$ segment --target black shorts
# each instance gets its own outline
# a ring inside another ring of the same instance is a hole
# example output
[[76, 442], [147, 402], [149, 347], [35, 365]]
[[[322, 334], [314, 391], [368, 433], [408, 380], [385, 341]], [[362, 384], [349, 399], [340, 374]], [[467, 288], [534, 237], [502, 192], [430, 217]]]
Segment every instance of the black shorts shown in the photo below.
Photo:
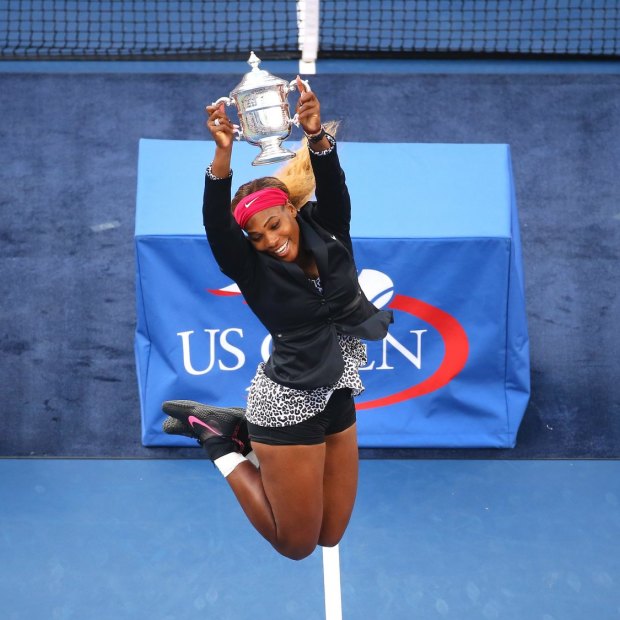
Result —
[[272, 445], [314, 445], [324, 443], [326, 436], [344, 431], [356, 423], [356, 415], [353, 397], [349, 388], [345, 388], [334, 391], [324, 410], [316, 415], [302, 422], [293, 425], [281, 427], [264, 427], [247, 422], [250, 440], [260, 443]]

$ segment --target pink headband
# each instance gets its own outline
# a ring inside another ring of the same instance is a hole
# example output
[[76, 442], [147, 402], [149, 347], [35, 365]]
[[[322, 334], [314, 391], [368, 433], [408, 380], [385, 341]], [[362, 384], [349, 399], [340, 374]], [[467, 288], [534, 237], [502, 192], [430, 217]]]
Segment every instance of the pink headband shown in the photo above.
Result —
[[246, 224], [253, 215], [265, 209], [276, 206], [284, 206], [288, 201], [288, 197], [285, 192], [277, 188], [264, 188], [245, 196], [237, 205], [234, 210], [233, 216], [241, 228], [245, 228]]

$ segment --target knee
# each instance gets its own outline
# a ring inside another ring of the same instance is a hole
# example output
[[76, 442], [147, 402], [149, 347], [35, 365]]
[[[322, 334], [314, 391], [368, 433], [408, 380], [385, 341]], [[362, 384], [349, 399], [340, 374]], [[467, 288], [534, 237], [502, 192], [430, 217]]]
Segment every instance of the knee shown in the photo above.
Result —
[[334, 547], [339, 544], [343, 536], [343, 533], [333, 534], [324, 534], [322, 533], [319, 539], [318, 544], [323, 547]]
[[316, 548], [316, 543], [298, 543], [296, 544], [290, 544], [277, 547], [277, 551], [282, 555], [290, 559], [298, 561], [306, 558], [312, 554]]

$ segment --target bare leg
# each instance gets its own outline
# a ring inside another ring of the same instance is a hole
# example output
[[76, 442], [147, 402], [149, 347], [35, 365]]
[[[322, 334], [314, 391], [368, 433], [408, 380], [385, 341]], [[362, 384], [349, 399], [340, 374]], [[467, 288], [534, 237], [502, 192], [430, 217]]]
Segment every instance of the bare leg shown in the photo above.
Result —
[[261, 464], [258, 471], [251, 463], [242, 463], [226, 478], [244, 511], [255, 528], [282, 554], [292, 559], [301, 559], [308, 556], [316, 547], [321, 532], [323, 516], [323, 482], [325, 462], [326, 444], [287, 446], [274, 446], [253, 442], [253, 447]]
[[326, 452], [323, 482], [323, 519], [318, 543], [323, 546], [334, 546], [339, 543], [345, 531], [351, 516], [357, 491], [359, 463], [356, 424], [343, 431], [326, 437]]

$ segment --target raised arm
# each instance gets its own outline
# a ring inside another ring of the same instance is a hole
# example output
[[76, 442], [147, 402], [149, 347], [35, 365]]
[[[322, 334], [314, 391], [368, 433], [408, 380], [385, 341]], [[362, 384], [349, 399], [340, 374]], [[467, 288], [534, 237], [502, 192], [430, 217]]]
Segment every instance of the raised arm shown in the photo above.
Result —
[[234, 219], [230, 210], [232, 173], [230, 165], [234, 140], [234, 126], [225, 114], [224, 103], [217, 107], [209, 106], [206, 109], [208, 115], [207, 126], [212, 135], [216, 145], [213, 162], [207, 171], [203, 199], [203, 222], [211, 250], [221, 270], [228, 276], [240, 284], [253, 278], [254, 254], [250, 244]]
[[315, 217], [326, 228], [335, 234], [348, 235], [350, 226], [351, 210], [351, 205], [344, 172], [341, 168], [334, 140], [326, 135], [321, 122], [320, 103], [315, 93], [306, 91], [299, 76], [296, 81], [301, 94], [296, 109], [300, 124], [306, 135], [311, 153], [310, 158], [316, 182], [316, 192], [317, 204], [315, 210]]
[[231, 162], [232, 150], [235, 136], [234, 134], [235, 126], [226, 115], [224, 102], [217, 106], [207, 106], [206, 110], [208, 117], [206, 124], [215, 142], [216, 146], [214, 158], [212, 165], [212, 172], [214, 176], [221, 178], [227, 178], [231, 170], [230, 166]]

